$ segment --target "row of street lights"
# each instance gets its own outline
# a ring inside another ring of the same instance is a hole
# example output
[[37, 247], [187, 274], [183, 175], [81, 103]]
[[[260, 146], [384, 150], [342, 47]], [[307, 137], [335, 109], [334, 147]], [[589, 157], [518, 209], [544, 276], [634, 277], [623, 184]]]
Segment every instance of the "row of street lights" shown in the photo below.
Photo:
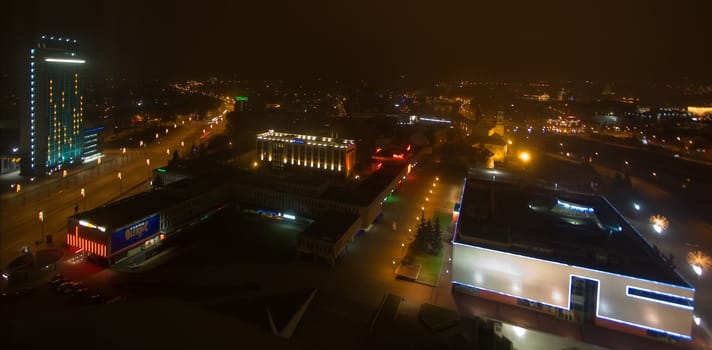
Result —
[[[421, 212], [424, 213], [425, 207], [429, 202], [430, 200], [429, 196], [433, 194], [433, 188], [437, 187], [437, 183], [440, 177], [436, 176], [434, 181], [428, 189], [428, 195], [425, 196], [425, 202], [421, 206]], [[401, 257], [400, 261], [402, 261], [405, 257], [407, 247], [405, 243], [401, 241]], [[395, 273], [397, 269], [397, 265], [396, 260], [393, 260], [393, 273]], [[412, 232], [412, 228], [408, 228], [409, 235], [411, 235], [410, 240], [413, 241]], [[416, 215], [416, 227], [417, 225], [417, 221], [420, 221], [420, 217]]]
[[[45, 240], [45, 215], [43, 210], [38, 210], [38, 219], [41, 224], [41, 238], [38, 244]], [[86, 211], [87, 191], [83, 186], [80, 190], [80, 194], [82, 201], [83, 211]], [[123, 180], [122, 171], [117, 171], [117, 178], [119, 182], [119, 195], [124, 192], [122, 184]], [[65, 168], [62, 172], [62, 187], [66, 188], [66, 180], [68, 173]], [[127, 147], [121, 147], [121, 166], [123, 166], [123, 162], [127, 151]], [[15, 192], [19, 195], [21, 191], [22, 187], [20, 183], [16, 183], [15, 186]], [[150, 177], [150, 170], [151, 163], [150, 158], [146, 158], [146, 164], [149, 170], [149, 179]], [[139, 147], [143, 147], [148, 145], [142, 140], [140, 140]], [[101, 158], [97, 158], [97, 166], [101, 166]], [[170, 156], [170, 148], [166, 148], [166, 154]], [[75, 213], [76, 215], [79, 207], [75, 206]], [[168, 135], [168, 128], [165, 128], [165, 134]], [[157, 140], [159, 137], [159, 133], [155, 134]], [[181, 146], [184, 146], [184, 141], [181, 141]], [[174, 124], [174, 129], [178, 126]], [[202, 133], [206, 133], [204, 129]]]

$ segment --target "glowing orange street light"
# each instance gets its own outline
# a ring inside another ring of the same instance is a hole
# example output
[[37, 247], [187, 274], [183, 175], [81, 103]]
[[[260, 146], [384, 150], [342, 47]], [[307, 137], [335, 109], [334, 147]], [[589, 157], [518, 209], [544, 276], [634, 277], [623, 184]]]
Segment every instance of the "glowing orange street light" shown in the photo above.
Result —
[[669, 224], [668, 219], [664, 216], [658, 214], [658, 215], [651, 216], [649, 221], [655, 231], [659, 234], [661, 233], [668, 228]]
[[83, 210], [86, 211], [86, 195], [85, 188], [81, 188], [80, 191], [80, 195], [82, 196], [83, 200]]
[[530, 160], [531, 156], [528, 152], [521, 152], [519, 155], [520, 160], [522, 160], [524, 162], [528, 162]]
[[687, 259], [693, 270], [699, 277], [706, 270], [712, 267], [712, 259], [700, 251], [694, 251], [688, 253]]
[[40, 220], [41, 224], [41, 238], [39, 242], [41, 242], [44, 238], [44, 214], [42, 210], [41, 209], [38, 213], [38, 219]]

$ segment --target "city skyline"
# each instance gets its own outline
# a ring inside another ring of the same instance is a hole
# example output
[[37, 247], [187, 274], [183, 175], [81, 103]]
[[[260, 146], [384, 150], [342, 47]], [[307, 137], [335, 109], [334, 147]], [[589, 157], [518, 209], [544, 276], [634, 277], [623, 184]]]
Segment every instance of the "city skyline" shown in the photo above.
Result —
[[420, 82], [441, 79], [627, 79], [652, 80], [679, 79], [706, 80], [712, 77], [704, 62], [711, 50], [706, 44], [712, 34], [705, 28], [704, 15], [710, 12], [708, 3], [689, 1], [672, 3], [654, 2], [599, 2], [574, 6], [563, 2], [489, 4], [454, 1], [443, 3], [414, 2], [383, 5], [373, 2], [335, 5], [320, 1], [296, 4], [281, 2], [243, 4], [178, 2], [175, 6], [154, 3], [77, 1], [59, 4], [41, 1], [11, 3], [4, 47], [15, 49], [23, 47], [34, 37], [45, 34], [78, 37], [96, 64], [87, 67], [109, 75], [152, 78], [178, 78], [231, 75], [253, 78], [308, 78], [317, 77], [359, 81], [370, 80]]
[[[360, 1], [154, 2], [94, 0], [11, 0], [1, 13], [0, 122], [0, 340], [10, 348], [86, 345], [94, 348], [240, 344], [264, 348], [565, 349], [708, 349], [712, 341], [712, 234], [710, 196], [712, 189], [712, 108], [711, 31], [707, 28], [712, 2], [685, 0], [567, 2], [561, 1]], [[139, 318], [152, 326], [122, 331]], [[90, 337], [72, 336], [80, 329]]]

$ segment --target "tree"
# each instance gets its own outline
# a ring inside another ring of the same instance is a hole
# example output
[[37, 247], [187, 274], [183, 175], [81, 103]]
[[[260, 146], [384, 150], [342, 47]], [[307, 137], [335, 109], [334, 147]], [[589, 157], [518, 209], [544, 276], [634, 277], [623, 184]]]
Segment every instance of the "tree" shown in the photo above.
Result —
[[413, 246], [416, 252], [420, 253], [424, 253], [426, 252], [435, 255], [439, 254], [443, 246], [442, 242], [439, 218], [438, 219], [437, 215], [434, 222], [429, 219], [425, 220], [424, 211], [421, 211], [421, 214], [417, 228], [416, 236], [413, 243]]
[[421, 211], [421, 214], [417, 229], [415, 238], [413, 244], [413, 245], [417, 253], [423, 252], [427, 250], [429, 245], [429, 235], [428, 224], [425, 219], [424, 215], [424, 211]]
[[179, 155], [177, 149], [174, 149], [173, 155], [171, 159], [168, 164], [170, 166], [175, 166], [180, 160]]
[[431, 228], [431, 239], [430, 241], [431, 251], [434, 255], [438, 255], [443, 246], [441, 234], [440, 224], [438, 216], [436, 216], [435, 221]]

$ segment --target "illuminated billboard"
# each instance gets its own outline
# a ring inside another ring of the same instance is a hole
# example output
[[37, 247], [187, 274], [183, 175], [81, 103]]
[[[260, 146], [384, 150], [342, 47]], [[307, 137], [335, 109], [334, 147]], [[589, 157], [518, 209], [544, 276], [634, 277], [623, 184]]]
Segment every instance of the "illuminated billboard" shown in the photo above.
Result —
[[114, 254], [159, 232], [160, 226], [160, 218], [157, 214], [150, 217], [126, 226], [114, 231], [111, 238], [111, 254]]

